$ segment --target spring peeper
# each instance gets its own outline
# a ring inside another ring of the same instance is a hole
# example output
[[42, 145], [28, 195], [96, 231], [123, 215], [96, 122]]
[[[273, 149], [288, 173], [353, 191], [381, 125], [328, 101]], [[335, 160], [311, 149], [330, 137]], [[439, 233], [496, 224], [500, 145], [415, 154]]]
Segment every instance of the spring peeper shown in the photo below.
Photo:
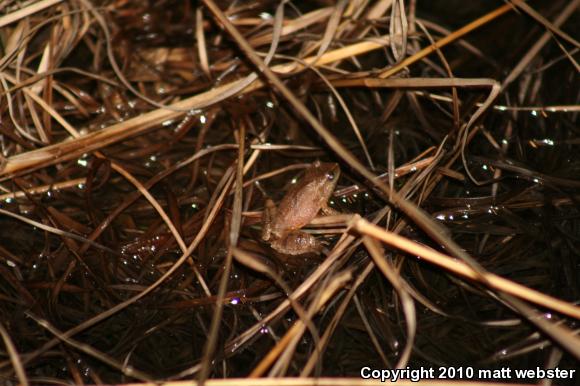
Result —
[[278, 252], [289, 255], [298, 255], [306, 253], [322, 251], [322, 244], [312, 235], [299, 230], [314, 219], [321, 210], [326, 215], [338, 213], [327, 205], [327, 201], [334, 190], [340, 175], [340, 169], [337, 163], [321, 163], [317, 161], [306, 170], [302, 179], [289, 189], [277, 208], [271, 199], [266, 200], [263, 218], [262, 239], [270, 243], [271, 247]]

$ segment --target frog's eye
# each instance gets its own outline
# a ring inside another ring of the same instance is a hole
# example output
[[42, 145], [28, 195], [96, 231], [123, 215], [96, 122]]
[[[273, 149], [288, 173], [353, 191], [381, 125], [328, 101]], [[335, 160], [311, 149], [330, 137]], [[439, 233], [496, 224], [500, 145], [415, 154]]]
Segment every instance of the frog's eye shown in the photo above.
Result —
[[328, 181], [333, 181], [335, 179], [335, 175], [332, 173], [326, 173], [326, 177]]

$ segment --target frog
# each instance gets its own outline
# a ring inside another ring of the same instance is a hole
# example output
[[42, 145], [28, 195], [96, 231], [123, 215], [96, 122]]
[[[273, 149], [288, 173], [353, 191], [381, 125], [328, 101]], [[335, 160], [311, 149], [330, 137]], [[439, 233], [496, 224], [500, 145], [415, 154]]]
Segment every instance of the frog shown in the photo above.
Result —
[[320, 253], [323, 247], [322, 243], [311, 234], [301, 231], [303, 227], [309, 223], [321, 212], [325, 215], [341, 214], [328, 206], [328, 200], [334, 191], [340, 175], [339, 164], [316, 161], [305, 170], [303, 177], [288, 190], [277, 207], [270, 198], [266, 198], [264, 210], [262, 216], [262, 239], [269, 244], [276, 251], [285, 255], [300, 255], [310, 253]]

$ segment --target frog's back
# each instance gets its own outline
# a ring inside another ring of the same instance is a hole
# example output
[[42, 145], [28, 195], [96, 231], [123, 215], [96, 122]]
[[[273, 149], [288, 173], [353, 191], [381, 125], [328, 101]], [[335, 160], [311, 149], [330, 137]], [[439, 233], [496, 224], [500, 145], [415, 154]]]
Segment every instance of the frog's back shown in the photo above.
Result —
[[319, 192], [320, 188], [316, 180], [300, 186], [296, 186], [291, 193], [285, 196], [278, 208], [278, 214], [274, 226], [275, 231], [282, 233], [286, 231], [296, 230], [306, 225], [313, 219], [314, 219], [320, 210], [322, 204], [321, 201], [325, 198], [320, 196]]

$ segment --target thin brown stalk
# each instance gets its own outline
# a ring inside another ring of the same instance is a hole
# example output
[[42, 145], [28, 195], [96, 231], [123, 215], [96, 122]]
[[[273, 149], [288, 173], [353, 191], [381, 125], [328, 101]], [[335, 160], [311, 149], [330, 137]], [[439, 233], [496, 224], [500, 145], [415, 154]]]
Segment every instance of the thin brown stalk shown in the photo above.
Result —
[[39, 12], [45, 9], [61, 2], [63, 0], [42, 0], [23, 8], [18, 10], [7, 14], [0, 17], [0, 28], [10, 24], [14, 22]]
[[[369, 223], [365, 220], [354, 216], [350, 225], [354, 229], [361, 233], [371, 236], [399, 249], [403, 250], [410, 254], [421, 257], [421, 258], [471, 280], [481, 280], [482, 272], [477, 272], [467, 265], [441, 253], [414, 242]], [[482, 284], [487, 284], [496, 289], [518, 297], [541, 306], [564, 314], [574, 318], [580, 319], [580, 307], [531, 289], [490, 273], [486, 273], [482, 276], [486, 281]]]
[[12, 340], [8, 331], [7, 331], [2, 323], [0, 323], [0, 335], [2, 338], [4, 345], [9, 356], [21, 386], [28, 386], [29, 384], [28, 378], [18, 352]]

